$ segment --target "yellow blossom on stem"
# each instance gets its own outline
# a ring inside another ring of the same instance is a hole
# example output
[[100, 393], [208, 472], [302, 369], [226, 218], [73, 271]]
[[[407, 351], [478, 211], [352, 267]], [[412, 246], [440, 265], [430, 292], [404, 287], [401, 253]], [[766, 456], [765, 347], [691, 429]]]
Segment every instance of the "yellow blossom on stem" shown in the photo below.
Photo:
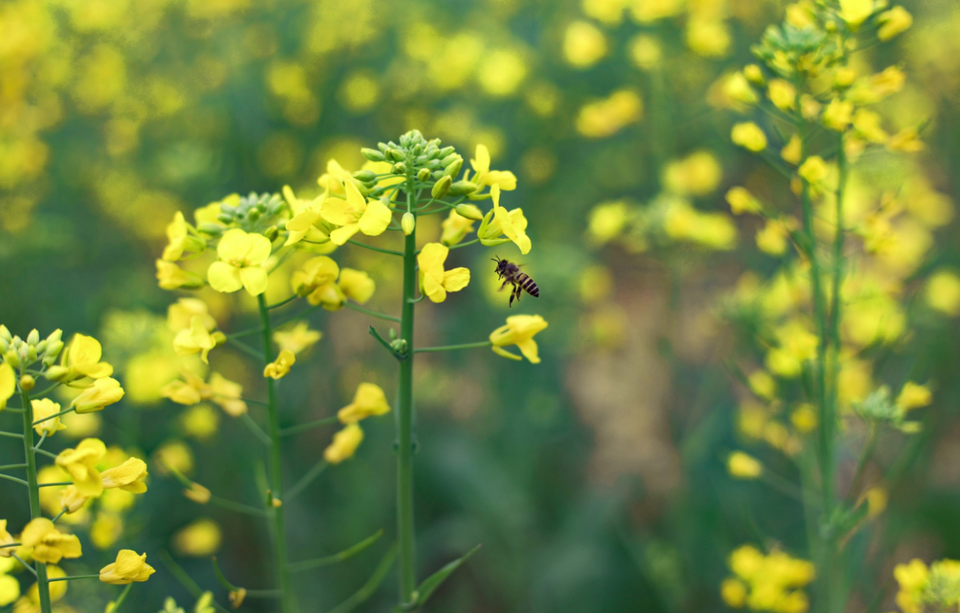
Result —
[[444, 271], [444, 263], [449, 253], [449, 248], [439, 243], [429, 243], [423, 247], [417, 258], [420, 270], [420, 281], [421, 291], [433, 302], [437, 303], [445, 301], [447, 292], [456, 292], [467, 286], [470, 280], [470, 273], [469, 269], [462, 267]]
[[56, 564], [63, 558], [79, 558], [82, 554], [80, 542], [76, 535], [63, 534], [58, 531], [51, 520], [44, 518], [38, 518], [33, 520], [25, 526], [20, 538], [24, 547], [33, 548], [32, 556], [35, 561], [42, 563], [49, 563]]
[[102, 484], [104, 489], [118, 488], [122, 490], [136, 494], [147, 492], [147, 487], [144, 481], [148, 474], [146, 462], [137, 458], [129, 458], [122, 465], [106, 470], [101, 473]]
[[760, 477], [763, 473], [763, 466], [758, 460], [743, 452], [737, 451], [730, 454], [727, 461], [727, 469], [729, 474], [733, 477], [739, 479], [755, 479]]
[[215, 371], [211, 376], [208, 384], [213, 393], [212, 401], [217, 404], [229, 415], [233, 417], [238, 417], [247, 411], [247, 405], [242, 399], [242, 386], [238, 383], [229, 380]]
[[275, 361], [267, 365], [264, 370], [264, 377], [268, 377], [276, 380], [284, 377], [289, 373], [296, 360], [294, 353], [288, 350], [282, 350], [277, 357]]
[[338, 419], [345, 424], [356, 423], [368, 417], [383, 415], [391, 410], [383, 391], [379, 386], [371, 383], [361, 383], [358, 387], [352, 402], [338, 411]]
[[[0, 520], [0, 546], [11, 545], [18, 541], [7, 531], [7, 520]], [[16, 549], [15, 547], [2, 547], [0, 550], [0, 558], [9, 558]]]
[[488, 246], [496, 246], [511, 241], [515, 243], [523, 254], [529, 253], [532, 247], [531, 240], [526, 234], [527, 221], [523, 214], [522, 209], [515, 209], [509, 212], [499, 204], [500, 194], [500, 185], [494, 184], [490, 191], [495, 206], [485, 215], [477, 234], [481, 244]]
[[60, 508], [66, 510], [68, 514], [72, 514], [80, 510], [89, 498], [89, 497], [80, 493], [76, 486], [73, 485], [65, 487], [61, 492], [60, 497]]
[[337, 286], [345, 297], [359, 304], [364, 304], [371, 298], [376, 289], [376, 285], [372, 278], [365, 272], [348, 268], [344, 268], [340, 270], [340, 275]]
[[283, 246], [288, 246], [299, 242], [310, 234], [309, 242], [326, 242], [330, 239], [315, 225], [322, 218], [320, 213], [327, 191], [311, 201], [307, 201], [297, 198], [288, 186], [283, 186], [283, 195], [293, 212], [293, 217], [285, 224], [289, 235]]
[[293, 291], [301, 296], [306, 296], [317, 289], [335, 282], [340, 273], [339, 267], [334, 260], [326, 256], [318, 256], [307, 261], [291, 275], [291, 286]]
[[223, 408], [225, 412], [234, 417], [239, 416], [247, 411], [246, 403], [242, 399], [242, 386], [225, 378], [217, 372], [212, 373], [208, 383], [191, 371], [184, 368], [181, 372], [183, 380], [176, 380], [169, 383], [161, 389], [161, 394], [175, 402], [187, 406], [196, 404], [204, 400], [211, 400]]
[[794, 133], [791, 137], [787, 144], [781, 151], [781, 158], [792, 165], [796, 165], [800, 163], [802, 150], [801, 142], [798, 134]]
[[507, 324], [495, 330], [489, 337], [494, 352], [504, 357], [515, 360], [521, 360], [521, 357], [502, 349], [506, 346], [515, 345], [531, 363], [540, 363], [537, 343], [532, 339], [536, 334], [547, 327], [548, 323], [540, 315], [517, 315], [506, 318]]
[[139, 554], [131, 550], [121, 550], [118, 554], [115, 562], [107, 565], [100, 570], [100, 581], [106, 583], [114, 585], [124, 585], [134, 582], [145, 582], [156, 570], [146, 563], [146, 554]]
[[95, 380], [93, 384], [87, 388], [71, 402], [71, 407], [75, 408], [76, 413], [83, 414], [102, 410], [106, 406], [118, 402], [124, 395], [124, 391], [119, 382], [115, 379], [108, 377]]
[[13, 368], [9, 364], [4, 361], [0, 361], [0, 411], [4, 410], [9, 399], [13, 396], [16, 391], [16, 375]]
[[190, 234], [189, 227], [184, 218], [183, 213], [179, 211], [175, 213], [173, 221], [167, 226], [166, 231], [168, 242], [164, 249], [161, 258], [166, 261], [174, 262], [180, 259], [183, 255], [184, 251], [199, 252], [204, 250], [205, 246], [204, 242]]
[[210, 331], [216, 329], [216, 321], [209, 313], [209, 309], [206, 303], [202, 300], [195, 298], [180, 298], [177, 302], [169, 305], [167, 312], [167, 326], [170, 331], [174, 333], [179, 333], [180, 331], [190, 327], [193, 317], [196, 316], [200, 317], [205, 328]]
[[908, 127], [901, 130], [897, 133], [889, 137], [885, 145], [888, 150], [893, 152], [912, 153], [917, 153], [925, 149], [925, 144], [919, 137], [918, 132], [916, 127]]
[[[948, 270], [942, 270], [935, 273], [928, 279], [925, 291], [926, 303], [933, 309], [949, 316], [960, 315], [960, 276]], [[0, 406], [2, 406], [3, 396], [0, 392]], [[0, 373], [0, 379], [2, 379], [2, 373]]]
[[56, 465], [66, 471], [72, 478], [78, 493], [88, 497], [96, 497], [102, 494], [103, 488], [102, 478], [95, 466], [106, 453], [106, 447], [101, 440], [94, 438], [88, 438], [80, 442], [76, 449], [70, 448], [64, 450], [56, 457]]
[[212, 288], [220, 292], [231, 293], [243, 288], [252, 296], [258, 296], [266, 290], [268, 279], [268, 273], [262, 265], [270, 256], [272, 248], [271, 241], [261, 234], [250, 234], [240, 229], [231, 229], [223, 234], [217, 248], [219, 260], [211, 264], [207, 272], [208, 280]]
[[307, 321], [300, 321], [292, 328], [288, 330], [277, 330], [273, 335], [274, 342], [279, 346], [281, 350], [288, 350], [295, 354], [298, 354], [311, 347], [322, 338], [322, 333], [318, 331], [310, 329]]
[[879, 40], [884, 41], [890, 40], [911, 27], [913, 20], [912, 16], [907, 10], [900, 6], [894, 6], [893, 8], [880, 14], [877, 20], [880, 26], [877, 33]]
[[110, 376], [113, 372], [113, 367], [108, 363], [100, 361], [102, 354], [102, 346], [95, 338], [81, 334], [76, 334], [70, 344], [65, 348], [61, 361], [62, 365], [68, 368], [68, 373], [60, 380], [71, 381], [79, 378], [86, 377], [97, 379]]
[[739, 215], [745, 213], [759, 213], [762, 209], [762, 205], [746, 188], [737, 186], [728, 190], [725, 197], [734, 215]]
[[[31, 400], [34, 422], [48, 418], [61, 412], [61, 406], [48, 399]], [[66, 425], [62, 423], [60, 417], [55, 417], [36, 424], [33, 429], [39, 434], [50, 436], [58, 431], [66, 429]]]
[[827, 177], [829, 170], [827, 165], [821, 156], [809, 156], [798, 169], [799, 175], [809, 183], [813, 185], [819, 184]]
[[378, 236], [386, 230], [392, 218], [391, 210], [381, 200], [369, 200], [361, 194], [353, 183], [348, 181], [345, 186], [346, 200], [334, 197], [328, 198], [321, 209], [323, 219], [340, 227], [330, 233], [330, 240], [337, 245], [343, 245], [355, 234], [359, 231], [368, 236]]
[[767, 145], [767, 139], [762, 129], [753, 122], [743, 122], [735, 125], [732, 130], [731, 137], [733, 143], [754, 152], [759, 152], [764, 150]]
[[847, 24], [851, 31], [857, 31], [862, 23], [873, 13], [874, 7], [874, 0], [840, 0], [841, 16]]
[[451, 210], [448, 216], [442, 223], [442, 227], [441, 244], [448, 246], [452, 246], [461, 242], [473, 229], [474, 220], [465, 217], [459, 214], [455, 210]]
[[828, 128], [835, 131], [841, 132], [847, 128], [851, 123], [854, 110], [854, 106], [851, 102], [834, 98], [826, 107], [823, 112], [822, 119], [823, 124]]
[[324, 451], [324, 459], [331, 464], [338, 464], [347, 459], [351, 458], [361, 443], [364, 437], [363, 432], [359, 425], [355, 423], [347, 424], [342, 430], [334, 434], [333, 441]]
[[894, 577], [897, 581], [900, 589], [896, 597], [897, 606], [905, 613], [919, 613], [923, 610], [921, 600], [924, 590], [927, 586], [930, 574], [926, 565], [920, 559], [913, 559], [907, 564], [898, 564], [894, 569]]
[[197, 289], [203, 287], [205, 283], [202, 277], [195, 273], [182, 270], [177, 264], [160, 259], [156, 260], [157, 271], [156, 276], [160, 288], [168, 290], [183, 289]]
[[911, 381], [907, 381], [904, 385], [895, 402], [896, 406], [903, 411], [907, 411], [929, 405], [932, 401], [932, 394], [929, 388]]
[[479, 144], [476, 148], [476, 158], [470, 160], [471, 165], [475, 173], [472, 182], [478, 186], [478, 190], [487, 184], [492, 188], [495, 184], [500, 190], [507, 191], [515, 190], [517, 185], [517, 177], [510, 171], [502, 171], [490, 170], [490, 156], [489, 151], [485, 145]]
[[788, 82], [782, 79], [773, 79], [768, 86], [768, 96], [775, 106], [781, 110], [786, 111], [794, 109], [796, 99], [796, 88]]
[[190, 326], [179, 331], [173, 341], [174, 352], [179, 356], [187, 356], [200, 353], [203, 362], [208, 364], [208, 354], [217, 344], [216, 340], [207, 328], [203, 316], [196, 315], [191, 318]]

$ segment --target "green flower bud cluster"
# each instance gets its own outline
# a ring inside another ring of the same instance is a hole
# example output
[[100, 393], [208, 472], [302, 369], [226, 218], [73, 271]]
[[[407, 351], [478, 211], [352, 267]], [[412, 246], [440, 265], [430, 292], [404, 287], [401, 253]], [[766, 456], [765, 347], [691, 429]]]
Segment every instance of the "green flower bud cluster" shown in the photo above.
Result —
[[281, 197], [277, 194], [258, 194], [251, 192], [247, 197], [241, 197], [237, 205], [222, 204], [218, 220], [225, 225], [238, 227], [248, 232], [258, 232], [267, 236], [269, 230], [275, 226], [286, 205]]
[[[441, 182], [445, 177], [453, 178], [461, 171], [463, 159], [452, 146], [442, 147], [440, 139], [427, 140], [417, 129], [400, 136], [399, 143], [392, 141], [378, 144], [378, 150], [366, 148], [361, 150], [362, 155], [373, 162], [393, 162], [392, 170], [394, 174], [406, 176], [414, 175], [420, 183]], [[363, 181], [359, 174], [355, 173], [354, 177]], [[442, 196], [433, 195], [436, 199]]]
[[0, 352], [4, 361], [14, 368], [25, 368], [40, 360], [44, 367], [49, 367], [54, 363], [64, 347], [62, 340], [62, 331], [57, 329], [46, 338], [41, 340], [39, 332], [35, 329], [30, 332], [25, 340], [11, 334], [5, 325], [0, 325]]
[[914, 433], [920, 430], [919, 422], [906, 420], [905, 412], [891, 397], [889, 387], [883, 386], [868, 394], [861, 402], [853, 404], [854, 413], [869, 423], [880, 426], [884, 425], [906, 433]]

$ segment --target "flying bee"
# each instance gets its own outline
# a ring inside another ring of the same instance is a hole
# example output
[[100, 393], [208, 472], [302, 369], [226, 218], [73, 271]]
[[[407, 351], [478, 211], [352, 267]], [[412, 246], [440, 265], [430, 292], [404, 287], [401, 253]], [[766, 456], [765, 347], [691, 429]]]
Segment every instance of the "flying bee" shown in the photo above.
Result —
[[513, 285], [509, 302], [510, 307], [515, 299], [518, 302], [523, 291], [525, 291], [534, 297], [539, 297], [539, 291], [538, 287], [531, 277], [520, 270], [520, 265], [496, 257], [491, 259], [497, 263], [496, 272], [499, 278], [503, 280], [500, 290], [504, 289], [509, 284]]

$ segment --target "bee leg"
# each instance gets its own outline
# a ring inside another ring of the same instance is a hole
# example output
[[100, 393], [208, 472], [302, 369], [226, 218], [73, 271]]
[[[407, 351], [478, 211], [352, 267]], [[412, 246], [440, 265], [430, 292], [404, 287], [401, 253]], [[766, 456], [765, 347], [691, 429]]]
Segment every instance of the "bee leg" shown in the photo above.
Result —
[[501, 286], [498, 291], [502, 291], [505, 288], [509, 281], [504, 281], [502, 285]]

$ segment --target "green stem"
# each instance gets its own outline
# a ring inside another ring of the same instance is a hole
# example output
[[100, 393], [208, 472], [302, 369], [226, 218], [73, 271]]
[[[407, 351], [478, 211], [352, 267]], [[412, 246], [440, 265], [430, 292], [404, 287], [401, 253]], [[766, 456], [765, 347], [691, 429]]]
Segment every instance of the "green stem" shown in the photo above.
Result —
[[62, 411], [56, 414], [34, 421], [32, 425], [36, 426], [49, 420], [74, 412], [76, 409], [74, 407]]
[[286, 428], [281, 430], [281, 436], [288, 436], [300, 433], [312, 429], [340, 422], [336, 415], [333, 416]]
[[292, 501], [305, 488], [323, 472], [329, 466], [325, 459], [321, 459], [303, 475], [299, 481], [287, 490], [286, 498], [284, 502]]
[[325, 566], [345, 560], [362, 551], [371, 545], [384, 535], [384, 531], [382, 529], [360, 542], [338, 553], [316, 559], [297, 562], [289, 565], [291, 572], [299, 572], [319, 567]]
[[[36, 451], [34, 447], [33, 412], [29, 391], [21, 389], [21, 398], [24, 409], [23, 418], [23, 439], [26, 462], [27, 481], [30, 513], [32, 519], [37, 519], [42, 517], [39, 495], [40, 491], [38, 481], [36, 461]], [[36, 569], [38, 593], [41, 613], [51, 613], [51, 603], [46, 568], [46, 564], [37, 564]]]
[[0, 479], [4, 479], [16, 482], [29, 487], [28, 482], [22, 479], [8, 475], [0, 473]]
[[28, 466], [25, 464], [11, 464], [7, 465], [4, 465], [0, 466], [0, 470], [13, 469], [25, 468]]
[[401, 318], [384, 314], [361, 307], [348, 301], [343, 303], [343, 306], [355, 311], [369, 315], [373, 317], [397, 323], [401, 323]]
[[134, 583], [129, 583], [124, 589], [118, 599], [114, 603], [111, 613], [116, 613], [124, 602], [132, 587]]
[[[416, 582], [414, 536], [413, 469], [413, 432], [414, 410], [413, 403], [414, 303], [410, 301], [415, 298], [416, 286], [416, 227], [413, 232], [406, 237], [403, 264], [403, 292], [401, 326], [401, 337], [406, 343], [407, 353], [399, 363], [399, 409], [397, 413], [398, 462], [397, 469], [397, 505], [400, 605], [414, 601]], [[414, 196], [413, 177], [409, 176], [406, 190], [408, 209], [412, 208], [412, 200]]]
[[0, 436], [3, 436], [13, 438], [17, 438], [22, 439], [23, 435], [18, 433], [14, 433], [2, 431], [0, 431]]
[[397, 256], [402, 257], [406, 255], [398, 251], [392, 250], [376, 247], [362, 243], [353, 239], [348, 239], [347, 242], [354, 245], [378, 252]]
[[[270, 478], [271, 496], [283, 502], [282, 464], [282, 442], [279, 423], [279, 412], [277, 404], [276, 381], [271, 378], [266, 378], [268, 397], [268, 432], [271, 440], [270, 453]], [[284, 613], [292, 613], [294, 609], [287, 565], [284, 518], [284, 506], [273, 507], [273, 535], [275, 550], [275, 564], [281, 593], [280, 602], [280, 610]], [[269, 313], [264, 296], [260, 294], [258, 300], [263, 342], [263, 357], [265, 365], [272, 362], [272, 334]]]
[[450, 246], [449, 249], [455, 249], [465, 247], [479, 243], [481, 239], [477, 238], [479, 239], [474, 239], [470, 241]]
[[51, 583], [61, 581], [66, 581], [84, 579], [99, 579], [99, 574], [89, 574], [85, 575], [80, 575], [68, 576], [48, 579], [48, 583]]
[[449, 351], [465, 349], [482, 348], [492, 346], [492, 341], [487, 341], [454, 345], [418, 348], [414, 350], [414, 353], [435, 352]]
[[868, 434], [859, 458], [851, 484], [846, 498], [850, 501], [855, 499], [861, 489], [866, 472], [867, 467], [875, 449], [878, 439], [878, 427], [874, 424], [870, 424]]
[[287, 304], [301, 297], [299, 295], [295, 294], [280, 302], [267, 306], [267, 309], [270, 310], [278, 308]]

